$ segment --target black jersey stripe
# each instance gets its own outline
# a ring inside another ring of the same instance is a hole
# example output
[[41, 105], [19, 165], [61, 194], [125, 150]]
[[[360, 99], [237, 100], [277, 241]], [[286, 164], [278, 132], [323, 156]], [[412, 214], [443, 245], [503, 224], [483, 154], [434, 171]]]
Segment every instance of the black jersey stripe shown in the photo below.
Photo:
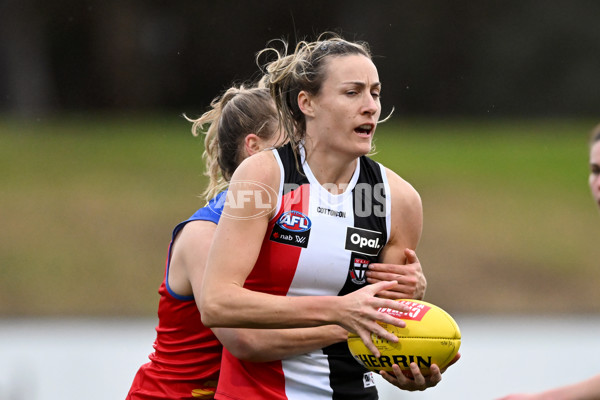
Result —
[[[360, 234], [361, 230], [380, 233], [381, 246], [387, 242], [385, 190], [381, 191], [384, 187], [384, 182], [379, 164], [366, 157], [360, 157], [360, 174], [356, 185], [353, 189], [354, 215], [354, 226]], [[350, 353], [346, 342], [329, 346], [323, 349], [324, 353], [328, 355], [330, 367], [330, 383], [333, 390], [333, 399], [368, 400], [378, 399], [377, 388], [368, 381], [373, 378], [370, 372], [359, 364]], [[364, 254], [369, 250], [359, 252], [352, 252], [346, 282], [338, 295], [345, 295], [367, 285], [365, 274], [368, 263], [379, 261], [379, 252], [375, 255]]]

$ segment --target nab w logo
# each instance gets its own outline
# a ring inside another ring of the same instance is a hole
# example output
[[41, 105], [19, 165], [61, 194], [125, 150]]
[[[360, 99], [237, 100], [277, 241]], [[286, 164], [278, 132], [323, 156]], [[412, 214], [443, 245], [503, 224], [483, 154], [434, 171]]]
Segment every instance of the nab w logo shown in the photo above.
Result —
[[274, 225], [270, 236], [270, 240], [276, 242], [297, 247], [307, 248], [310, 234], [310, 229], [312, 224], [309, 218], [299, 211], [294, 210], [283, 213]]
[[311, 222], [309, 218], [302, 213], [298, 211], [293, 210], [282, 214], [277, 223], [280, 227], [288, 231], [295, 232], [304, 232], [309, 230], [311, 226]]

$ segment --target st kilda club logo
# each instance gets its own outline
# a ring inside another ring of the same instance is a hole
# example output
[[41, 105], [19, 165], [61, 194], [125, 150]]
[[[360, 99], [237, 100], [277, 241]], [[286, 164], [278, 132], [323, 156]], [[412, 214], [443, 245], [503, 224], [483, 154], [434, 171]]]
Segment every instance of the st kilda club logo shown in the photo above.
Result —
[[275, 224], [271, 233], [270, 240], [276, 242], [304, 248], [307, 247], [309, 239], [311, 226], [312, 224], [310, 220], [306, 215], [299, 211], [293, 210], [285, 212], [281, 215]]
[[366, 280], [366, 273], [369, 265], [369, 261], [359, 258], [354, 258], [352, 265], [350, 267], [350, 275], [351, 279], [354, 284], [361, 285], [365, 284]]

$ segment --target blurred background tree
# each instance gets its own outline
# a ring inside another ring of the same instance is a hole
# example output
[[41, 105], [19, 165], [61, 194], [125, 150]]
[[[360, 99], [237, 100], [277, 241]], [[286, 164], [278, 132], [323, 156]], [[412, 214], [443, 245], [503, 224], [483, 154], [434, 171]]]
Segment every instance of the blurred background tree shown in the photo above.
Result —
[[385, 87], [385, 106], [395, 108], [400, 115], [510, 115], [545, 116], [594, 114], [597, 110], [600, 90], [600, 3], [592, 0], [568, 1], [456, 1], [434, 0], [423, 2], [400, 0], [355, 1], [284, 1], [266, 0], [261, 2], [188, 0], [174, 1], [121, 0], [83, 1], [1, 0], [0, 10], [0, 110], [26, 116], [59, 111], [94, 110], [135, 110], [171, 109], [196, 113], [203, 111], [212, 97], [235, 81], [245, 80], [258, 74], [253, 55], [271, 39], [284, 37], [294, 44], [296, 38], [314, 39], [316, 34], [329, 29], [340, 32], [348, 39], [366, 40], [371, 44]]

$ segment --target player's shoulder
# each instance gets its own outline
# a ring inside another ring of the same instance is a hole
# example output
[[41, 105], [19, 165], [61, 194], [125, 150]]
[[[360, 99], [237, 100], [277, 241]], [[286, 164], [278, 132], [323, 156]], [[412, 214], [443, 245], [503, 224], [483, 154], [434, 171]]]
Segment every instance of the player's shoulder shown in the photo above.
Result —
[[[271, 218], [271, 211], [275, 209], [280, 188], [280, 184], [281, 174], [279, 165], [272, 151], [264, 151], [253, 155], [245, 159], [238, 167], [234, 173], [229, 183], [227, 199], [224, 205], [223, 214], [235, 218], [248, 220], [253, 219], [259, 220], [255, 216], [260, 215]], [[233, 218], [227, 218], [228, 221]]]
[[261, 182], [266, 184], [276, 182], [279, 180], [280, 170], [275, 156], [271, 150], [259, 152], [242, 161], [232, 176], [231, 182], [242, 180], [249, 180]]
[[391, 199], [391, 217], [394, 222], [391, 226], [391, 241], [396, 240], [404, 246], [414, 248], [418, 244], [421, 233], [423, 221], [423, 208], [421, 198], [417, 190], [407, 181], [390, 169], [385, 169], [390, 189]]
[[384, 168], [389, 185], [393, 201], [401, 200], [405, 202], [421, 204], [421, 199], [420, 195], [413, 185], [411, 184], [395, 172], [386, 167]]

